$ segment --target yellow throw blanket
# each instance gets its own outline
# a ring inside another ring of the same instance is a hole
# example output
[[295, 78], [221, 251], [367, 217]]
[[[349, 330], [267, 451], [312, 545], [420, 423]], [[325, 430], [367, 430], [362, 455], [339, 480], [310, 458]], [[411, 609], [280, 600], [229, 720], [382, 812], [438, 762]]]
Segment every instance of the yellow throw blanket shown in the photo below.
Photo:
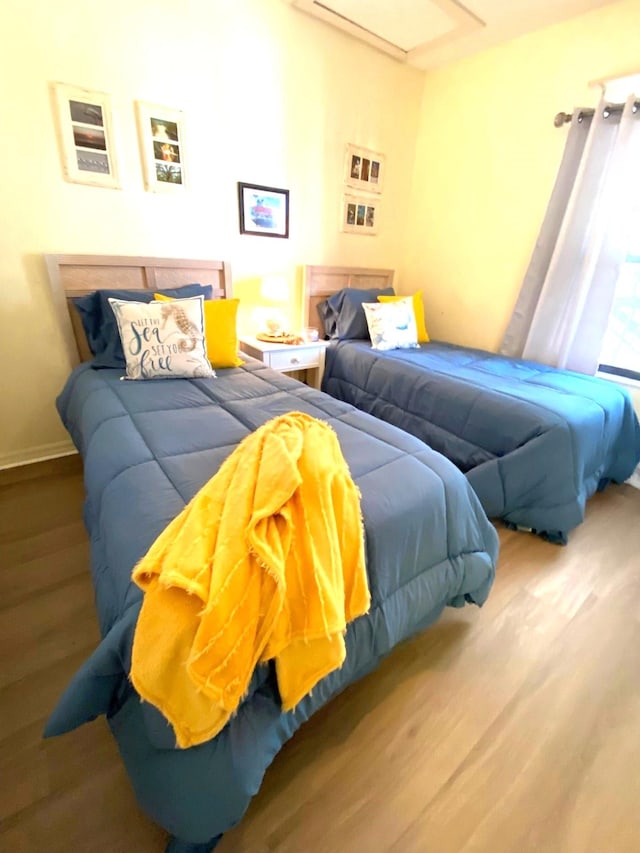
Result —
[[292, 709], [322, 677], [342, 665], [345, 657], [344, 633], [347, 622], [368, 611], [370, 599], [365, 568], [363, 531], [358, 492], [331, 427], [303, 413], [293, 412], [273, 419], [245, 438], [212, 478], [166, 528], [133, 571], [133, 579], [145, 592], [133, 643], [131, 679], [141, 697], [158, 707], [174, 728], [179, 747], [190, 747], [217, 735], [245, 697], [256, 664], [274, 659], [283, 709]]

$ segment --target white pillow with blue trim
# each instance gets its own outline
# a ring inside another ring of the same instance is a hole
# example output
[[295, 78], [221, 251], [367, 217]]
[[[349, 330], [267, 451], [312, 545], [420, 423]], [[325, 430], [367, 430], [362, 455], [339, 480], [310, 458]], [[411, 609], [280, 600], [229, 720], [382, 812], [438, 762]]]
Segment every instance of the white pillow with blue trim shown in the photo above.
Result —
[[386, 303], [363, 303], [373, 349], [382, 350], [418, 348], [416, 323], [412, 296], [408, 298]]
[[108, 298], [115, 315], [126, 361], [126, 377], [133, 380], [164, 378], [199, 378], [214, 377], [215, 373], [206, 356], [204, 331], [203, 296], [168, 301], [146, 303]]

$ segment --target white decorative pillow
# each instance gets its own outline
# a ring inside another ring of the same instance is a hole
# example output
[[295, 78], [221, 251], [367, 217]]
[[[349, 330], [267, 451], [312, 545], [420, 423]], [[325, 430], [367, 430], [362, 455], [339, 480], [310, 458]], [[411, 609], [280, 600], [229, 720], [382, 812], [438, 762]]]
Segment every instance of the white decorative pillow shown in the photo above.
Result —
[[418, 348], [417, 331], [412, 297], [385, 303], [363, 303], [368, 327], [373, 349], [382, 350], [387, 350], [399, 348]]
[[155, 301], [145, 303], [108, 298], [115, 315], [126, 361], [126, 377], [133, 379], [213, 377], [215, 373], [206, 357], [204, 334], [203, 296], [163, 302]]

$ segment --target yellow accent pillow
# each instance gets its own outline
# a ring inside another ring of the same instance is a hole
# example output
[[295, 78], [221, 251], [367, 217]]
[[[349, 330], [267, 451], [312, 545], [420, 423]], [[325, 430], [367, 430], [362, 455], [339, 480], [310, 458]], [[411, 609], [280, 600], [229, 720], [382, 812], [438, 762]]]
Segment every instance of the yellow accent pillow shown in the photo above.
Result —
[[[239, 299], [227, 299], [209, 300], [205, 299], [203, 303], [204, 317], [204, 327], [207, 357], [213, 368], [236, 367], [243, 363], [238, 356], [238, 343], [236, 321]], [[173, 301], [172, 297], [156, 293], [153, 298], [158, 301]]]
[[[427, 343], [430, 339], [426, 329], [422, 295], [422, 291], [418, 291], [412, 295], [413, 302], [413, 306], [415, 317], [418, 343]], [[407, 296], [389, 296], [383, 295], [377, 297], [379, 302], [383, 303], [397, 301]]]

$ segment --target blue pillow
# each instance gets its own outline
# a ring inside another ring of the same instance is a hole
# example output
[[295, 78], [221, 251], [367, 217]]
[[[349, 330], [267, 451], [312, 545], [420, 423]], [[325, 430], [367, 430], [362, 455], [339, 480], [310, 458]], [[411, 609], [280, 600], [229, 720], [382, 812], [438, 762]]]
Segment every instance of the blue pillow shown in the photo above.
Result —
[[365, 289], [346, 288], [334, 294], [317, 308], [324, 323], [325, 331], [329, 338], [342, 340], [353, 339], [369, 339], [369, 332], [365, 313], [362, 304], [366, 302], [376, 302], [379, 295], [395, 295], [392, 286], [381, 289]]
[[324, 339], [330, 339], [334, 337], [336, 328], [336, 318], [335, 314], [328, 304], [328, 300], [324, 300], [316, 305], [321, 325], [324, 330]]
[[94, 356], [93, 367], [126, 368], [126, 363], [116, 320], [108, 299], [111, 298], [142, 302], [152, 302], [155, 292], [176, 298], [183, 298], [202, 295], [206, 299], [212, 298], [213, 290], [212, 285], [203, 285], [194, 283], [175, 288], [159, 290], [100, 290], [81, 297], [73, 297], [72, 301], [80, 316], [89, 347]]

